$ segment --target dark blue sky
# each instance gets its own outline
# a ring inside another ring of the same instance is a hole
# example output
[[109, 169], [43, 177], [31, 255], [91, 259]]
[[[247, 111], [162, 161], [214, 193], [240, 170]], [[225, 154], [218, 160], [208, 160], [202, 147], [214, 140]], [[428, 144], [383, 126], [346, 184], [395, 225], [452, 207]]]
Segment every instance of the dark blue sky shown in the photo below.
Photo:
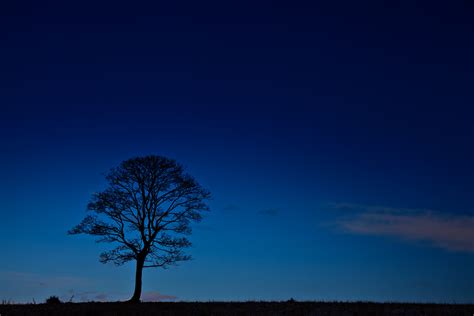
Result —
[[441, 4], [407, 0], [400, 3], [369, 2], [260, 2], [228, 1], [212, 3], [157, 2], [149, 3], [10, 3], [1, 5], [0, 32], [0, 139], [2, 147], [0, 158], [0, 234], [3, 258], [0, 262], [0, 298], [23, 301], [55, 295], [80, 299], [116, 299], [128, 297], [132, 289], [133, 267], [101, 266], [97, 257], [104, 245], [97, 245], [88, 237], [68, 237], [65, 232], [80, 221], [91, 193], [104, 189], [103, 174], [124, 159], [149, 153], [173, 157], [213, 193], [212, 212], [194, 229], [192, 254], [195, 260], [169, 270], [147, 270], [143, 289], [151, 299], [170, 294], [179, 300], [306, 299], [474, 302], [474, 123], [474, 61], [474, 9], [472, 4], [454, 1]]

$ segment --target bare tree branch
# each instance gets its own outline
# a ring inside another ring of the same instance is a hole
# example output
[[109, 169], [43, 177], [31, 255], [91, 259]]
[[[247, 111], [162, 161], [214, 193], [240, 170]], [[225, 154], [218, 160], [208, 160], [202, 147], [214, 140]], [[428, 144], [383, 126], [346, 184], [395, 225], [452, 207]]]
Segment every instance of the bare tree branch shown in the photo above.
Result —
[[120, 265], [133, 260], [137, 260], [137, 269], [152, 267], [161, 267], [165, 268], [178, 262], [189, 260], [190, 256], [184, 254], [183, 249], [192, 245], [186, 238], [178, 236], [191, 234], [191, 223], [201, 221], [202, 213], [209, 210], [206, 202], [210, 197], [210, 193], [199, 185], [194, 178], [184, 172], [184, 168], [174, 160], [159, 156], [147, 156], [128, 159], [110, 171], [106, 177], [109, 186], [103, 191], [93, 195], [87, 207], [88, 211], [92, 213], [86, 216], [82, 222], [69, 231], [69, 234], [86, 234], [98, 237], [97, 242], [114, 243], [116, 247], [101, 254], [100, 261], [104, 263], [111, 262]]

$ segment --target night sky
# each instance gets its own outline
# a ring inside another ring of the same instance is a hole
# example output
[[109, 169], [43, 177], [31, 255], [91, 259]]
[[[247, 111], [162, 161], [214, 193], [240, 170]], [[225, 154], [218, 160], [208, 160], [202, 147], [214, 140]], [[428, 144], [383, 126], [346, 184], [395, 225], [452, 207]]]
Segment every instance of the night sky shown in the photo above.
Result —
[[133, 292], [133, 263], [122, 267], [100, 264], [98, 254], [108, 247], [87, 236], [68, 236], [66, 232], [81, 221], [92, 193], [105, 189], [104, 173], [126, 159], [151, 153], [176, 159], [212, 194], [211, 211], [194, 227], [190, 252], [194, 260], [166, 270], [149, 269], [144, 272], [144, 300], [356, 300], [443, 302], [474, 302], [474, 6], [467, 2], [403, 1], [397, 2], [321, 1], [234, 1], [206, 2], [154, 1], [149, 3], [65, 1], [61, 3], [6, 1], [0, 5], [0, 247], [0, 299], [22, 302], [41, 301], [53, 294], [73, 301], [126, 299]]

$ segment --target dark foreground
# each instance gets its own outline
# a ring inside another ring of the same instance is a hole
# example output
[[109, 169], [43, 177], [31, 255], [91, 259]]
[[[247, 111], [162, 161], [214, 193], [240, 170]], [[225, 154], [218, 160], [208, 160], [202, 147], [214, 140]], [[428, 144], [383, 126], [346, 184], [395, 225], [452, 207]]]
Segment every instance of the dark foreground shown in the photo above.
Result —
[[194, 315], [200, 316], [209, 315], [297, 315], [354, 316], [403, 315], [412, 316], [425, 315], [434, 316], [441, 315], [474, 316], [474, 305], [440, 304], [415, 304], [393, 303], [370, 303], [360, 302], [350, 303], [328, 302], [290, 302], [189, 302], [180, 302], [176, 303], [168, 302], [133, 304], [123, 303], [66, 303], [55, 305], [40, 304], [10, 305], [0, 305], [0, 316], [21, 315], [102, 315]]

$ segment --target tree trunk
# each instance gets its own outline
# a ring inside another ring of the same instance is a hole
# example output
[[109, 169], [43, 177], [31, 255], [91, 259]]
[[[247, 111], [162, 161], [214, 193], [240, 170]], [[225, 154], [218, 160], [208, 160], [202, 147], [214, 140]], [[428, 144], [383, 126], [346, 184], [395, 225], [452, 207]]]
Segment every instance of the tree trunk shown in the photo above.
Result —
[[135, 287], [133, 295], [130, 299], [129, 302], [134, 303], [139, 303], [140, 301], [142, 286], [142, 274], [145, 258], [145, 256], [139, 255], [136, 261], [136, 270], [135, 283]]

